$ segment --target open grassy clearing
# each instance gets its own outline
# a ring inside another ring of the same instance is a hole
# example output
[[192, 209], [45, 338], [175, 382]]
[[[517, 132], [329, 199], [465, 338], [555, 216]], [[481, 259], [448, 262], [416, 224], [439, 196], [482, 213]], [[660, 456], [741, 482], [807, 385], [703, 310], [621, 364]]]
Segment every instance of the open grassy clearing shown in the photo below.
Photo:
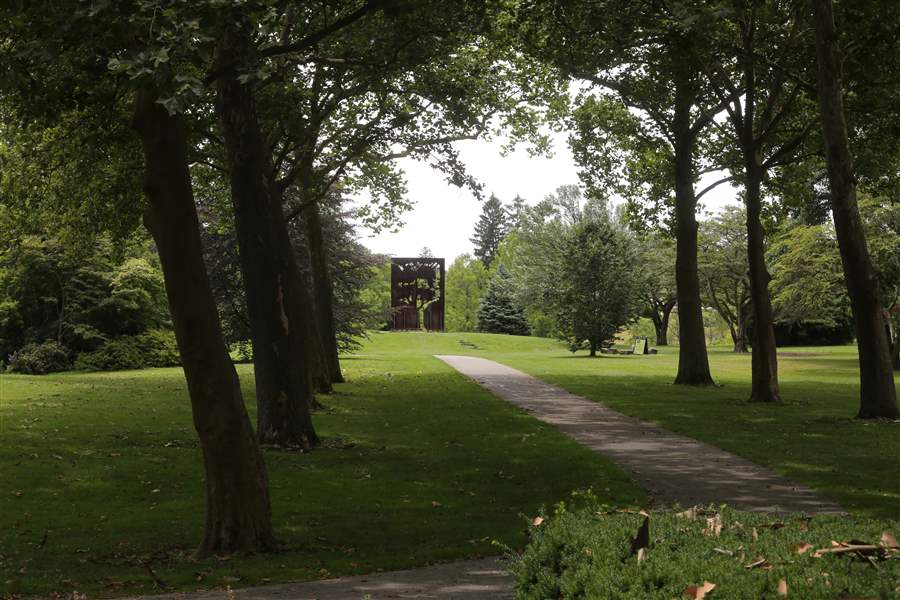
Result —
[[[614, 505], [641, 503], [644, 495], [617, 469], [561, 434], [495, 398], [430, 355], [427, 345], [437, 338], [378, 335], [361, 354], [344, 361], [348, 382], [325, 401], [332, 409], [315, 417], [327, 447], [308, 454], [267, 451], [275, 526], [284, 551], [275, 556], [228, 557], [192, 562], [190, 552], [200, 539], [204, 512], [201, 464], [180, 368], [110, 373], [69, 373], [39, 377], [1, 375], [0, 385], [0, 595], [44, 595], [76, 591], [109, 596], [159, 591], [159, 581], [178, 589], [249, 585], [408, 567], [441, 560], [497, 554], [493, 538], [518, 548], [525, 542], [525, 516], [564, 498], [572, 489], [589, 486]], [[239, 369], [248, 406], [253, 414], [252, 368], [242, 364]], [[452, 335], [441, 338], [458, 345]]]
[[711, 348], [711, 370], [719, 387], [695, 388], [671, 385], [677, 366], [677, 347], [663, 348], [658, 356], [603, 355], [593, 360], [584, 353], [572, 354], [553, 340], [474, 334], [387, 334], [375, 339], [378, 347], [418, 347], [423, 352], [471, 354], [494, 359], [573, 392], [680, 433], [700, 439], [745, 457], [823, 492], [857, 515], [896, 518], [900, 513], [900, 423], [853, 420], [858, 407], [858, 372], [855, 346], [835, 347], [784, 348], [779, 361], [784, 405], [748, 404], [750, 384], [750, 355], [737, 355], [726, 348]]

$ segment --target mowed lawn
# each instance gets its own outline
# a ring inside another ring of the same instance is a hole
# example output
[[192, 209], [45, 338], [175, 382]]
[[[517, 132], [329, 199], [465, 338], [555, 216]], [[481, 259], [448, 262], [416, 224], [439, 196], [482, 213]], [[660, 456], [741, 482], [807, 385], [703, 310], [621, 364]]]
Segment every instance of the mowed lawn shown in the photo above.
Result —
[[[314, 418], [326, 446], [308, 454], [266, 450], [275, 526], [283, 551], [273, 556], [230, 556], [195, 562], [190, 555], [201, 536], [204, 514], [202, 467], [181, 369], [165, 369], [109, 373], [68, 373], [37, 377], [0, 374], [0, 596], [81, 592], [98, 597], [181, 589], [252, 585], [409, 567], [437, 561], [502, 553], [493, 540], [518, 548], [525, 544], [527, 519], [544, 507], [565, 500], [573, 489], [589, 487], [612, 505], [640, 505], [644, 493], [609, 463], [551, 428], [501, 401], [431, 356], [433, 350], [459, 347], [457, 335], [375, 334], [362, 352], [343, 361], [348, 381], [323, 402], [330, 408]], [[250, 414], [255, 413], [251, 366], [238, 366]], [[563, 355], [557, 347], [548, 356]]]
[[552, 340], [464, 333], [460, 334], [411, 334], [408, 342], [399, 335], [386, 336], [392, 346], [417, 345], [424, 351], [479, 355], [512, 366], [565, 389], [675, 431], [724, 448], [810, 486], [837, 500], [855, 515], [897, 519], [900, 515], [900, 422], [873, 422], [854, 419], [860, 398], [856, 346], [792, 348], [780, 349], [779, 367], [784, 403], [780, 405], [750, 403], [750, 355], [736, 355], [727, 348], [710, 349], [711, 371], [718, 386], [707, 389], [672, 385], [677, 368], [677, 347], [662, 348], [659, 355], [602, 355], [593, 359], [584, 352], [573, 354]]

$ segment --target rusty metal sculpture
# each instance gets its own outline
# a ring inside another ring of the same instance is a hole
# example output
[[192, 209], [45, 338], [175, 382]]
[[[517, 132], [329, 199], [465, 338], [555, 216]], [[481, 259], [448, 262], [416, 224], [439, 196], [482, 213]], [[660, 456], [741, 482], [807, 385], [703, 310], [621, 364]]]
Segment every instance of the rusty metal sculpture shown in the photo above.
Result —
[[391, 266], [391, 303], [392, 329], [399, 331], [417, 330], [444, 331], [444, 295], [445, 261], [441, 258], [421, 257], [419, 258], [393, 258]]

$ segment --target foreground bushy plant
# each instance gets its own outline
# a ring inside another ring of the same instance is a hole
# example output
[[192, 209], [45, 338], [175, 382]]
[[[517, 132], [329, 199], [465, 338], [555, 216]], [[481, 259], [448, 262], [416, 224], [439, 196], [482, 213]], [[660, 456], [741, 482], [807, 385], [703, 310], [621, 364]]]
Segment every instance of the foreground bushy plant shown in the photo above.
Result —
[[177, 366], [181, 363], [174, 334], [171, 330], [153, 329], [138, 335], [118, 338], [108, 341], [94, 351], [81, 354], [76, 361], [75, 368], [83, 370], [101, 370], [106, 371]]
[[66, 348], [56, 340], [49, 340], [44, 342], [28, 344], [9, 356], [9, 371], [18, 373], [39, 375], [66, 370], [70, 364]]
[[[847, 517], [780, 516], [740, 512], [728, 509], [652, 513], [647, 520], [650, 531], [643, 551], [639, 531], [646, 516], [634, 512], [606, 511], [596, 505], [572, 511], [560, 506], [552, 517], [537, 518], [531, 528], [532, 540], [522, 555], [514, 557], [510, 569], [516, 580], [517, 599], [641, 599], [703, 598], [704, 583], [708, 599], [725, 598], [732, 600], [789, 597], [807, 600], [853, 597], [896, 599], [900, 593], [900, 554], [894, 538], [900, 531], [900, 522]], [[863, 547], [859, 552], [835, 545], [845, 543]]]

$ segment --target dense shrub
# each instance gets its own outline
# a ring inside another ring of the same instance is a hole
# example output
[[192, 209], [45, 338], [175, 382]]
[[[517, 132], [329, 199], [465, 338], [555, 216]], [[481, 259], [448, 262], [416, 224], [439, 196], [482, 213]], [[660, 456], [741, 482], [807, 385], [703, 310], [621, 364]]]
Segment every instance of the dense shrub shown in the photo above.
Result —
[[8, 369], [12, 372], [28, 374], [43, 374], [66, 370], [70, 364], [67, 352], [63, 345], [52, 339], [44, 342], [28, 344], [9, 356], [9, 364]]
[[[844, 517], [789, 517], [732, 511], [699, 511], [682, 517], [673, 512], [655, 513], [649, 517], [649, 544], [643, 561], [639, 562], [630, 548], [645, 517], [636, 513], [610, 512], [594, 506], [574, 511], [558, 509], [555, 515], [531, 528], [532, 540], [522, 555], [514, 558], [511, 565], [518, 599], [663, 599], [682, 598], [689, 587], [711, 582], [717, 586], [710, 597], [736, 600], [780, 597], [777, 590], [782, 579], [790, 597], [808, 600], [844, 597], [896, 598], [900, 579], [900, 551], [890, 549], [890, 537], [882, 538], [883, 532], [900, 534], [900, 522]], [[864, 556], [856, 553], [829, 553], [816, 557], [816, 550], [833, 546], [831, 541], [873, 544], [876, 548]], [[720, 519], [721, 531], [716, 533], [716, 520]]]
[[181, 364], [174, 333], [168, 330], [154, 329], [135, 336], [120, 337], [107, 342], [94, 351], [81, 354], [76, 361], [75, 368], [85, 370], [118, 370], [176, 366]]

